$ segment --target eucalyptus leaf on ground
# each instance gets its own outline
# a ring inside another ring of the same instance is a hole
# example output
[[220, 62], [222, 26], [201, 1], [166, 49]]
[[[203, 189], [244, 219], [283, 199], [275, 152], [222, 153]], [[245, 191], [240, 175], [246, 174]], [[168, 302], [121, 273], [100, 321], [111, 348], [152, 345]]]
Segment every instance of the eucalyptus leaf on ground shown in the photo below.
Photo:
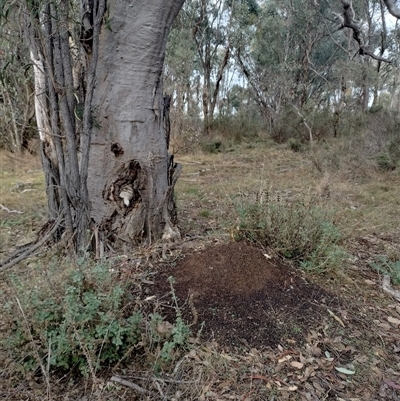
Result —
[[355, 374], [355, 371], [350, 370], [342, 367], [335, 367], [335, 368], [337, 371], [346, 375], [351, 375]]

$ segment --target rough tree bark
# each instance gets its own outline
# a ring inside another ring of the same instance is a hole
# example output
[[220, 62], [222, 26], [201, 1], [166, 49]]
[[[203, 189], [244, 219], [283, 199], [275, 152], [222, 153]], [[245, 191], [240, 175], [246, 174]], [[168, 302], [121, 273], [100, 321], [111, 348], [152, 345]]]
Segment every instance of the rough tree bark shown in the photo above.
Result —
[[42, 148], [42, 156], [48, 199], [50, 220], [63, 222], [55, 235], [63, 238], [78, 251], [86, 251], [91, 237], [95, 239], [99, 256], [107, 243], [111, 246], [130, 245], [161, 238], [179, 237], [179, 231], [174, 227], [176, 220], [176, 209], [173, 199], [173, 190], [181, 168], [168, 153], [168, 138], [164, 128], [168, 126], [168, 105], [163, 105], [162, 76], [166, 41], [171, 25], [185, 0], [137, 0], [131, 1], [81, 0], [81, 24], [78, 30], [74, 24], [77, 10], [73, 10], [70, 2], [62, 0], [56, 2], [26, 3], [27, 15], [27, 34], [35, 76], [35, 106]]
[[121, 241], [128, 244], [137, 242], [146, 237], [149, 243], [155, 238], [179, 235], [173, 228], [175, 221], [175, 206], [173, 202], [173, 188], [179, 174], [180, 166], [176, 165], [167, 151], [167, 139], [163, 125], [164, 108], [162, 86], [162, 74], [167, 34], [172, 23], [184, 0], [167, 1], [163, 0], [136, 0], [131, 5], [121, 0], [110, 4], [108, 9], [109, 27], [102, 30], [100, 37], [98, 66], [96, 77], [98, 83], [93, 95], [93, 107], [98, 111], [94, 116], [96, 123], [92, 132], [88, 176], [88, 187], [92, 208], [92, 217], [101, 230], [112, 242]]

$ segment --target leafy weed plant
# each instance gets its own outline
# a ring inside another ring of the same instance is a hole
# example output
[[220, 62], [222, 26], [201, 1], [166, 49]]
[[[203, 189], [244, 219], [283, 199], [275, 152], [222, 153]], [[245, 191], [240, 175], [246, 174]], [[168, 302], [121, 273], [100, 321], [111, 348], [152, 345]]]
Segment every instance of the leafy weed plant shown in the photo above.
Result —
[[152, 333], [151, 338], [155, 340], [158, 345], [158, 354], [160, 361], [156, 361], [156, 369], [160, 367], [160, 365], [167, 364], [173, 361], [176, 353], [176, 350], [182, 347], [184, 348], [191, 333], [189, 326], [183, 321], [181, 311], [178, 305], [178, 302], [173, 285], [175, 280], [172, 276], [168, 278], [171, 290], [170, 293], [173, 303], [173, 307], [175, 310], [175, 321], [174, 325], [163, 321], [162, 317], [158, 314], [154, 314], [150, 315], [151, 318], [150, 325]]
[[60, 368], [63, 372], [73, 371], [85, 375], [95, 375], [98, 370], [123, 360], [134, 351], [141, 349], [147, 344], [155, 345], [144, 350], [167, 362], [173, 359], [175, 349], [184, 345], [189, 334], [189, 329], [178, 314], [174, 325], [166, 323], [169, 328], [168, 335], [157, 335], [156, 331], [151, 329], [155, 322], [166, 325], [161, 316], [148, 316], [141, 311], [140, 303], [133, 299], [128, 286], [118, 281], [110, 263], [93, 263], [83, 259], [74, 269], [69, 265], [70, 271], [62, 277], [55, 277], [60, 267], [50, 266], [46, 268], [49, 280], [40, 278], [33, 285], [14, 274], [11, 278], [15, 297], [10, 299], [3, 308], [12, 329], [7, 336], [0, 340], [0, 346], [8, 350], [9, 357], [17, 361], [20, 373], [24, 374], [46, 366], [48, 372]]
[[[13, 284], [17, 294], [16, 302], [11, 300], [6, 306], [10, 314], [15, 314], [14, 324], [17, 330], [6, 341], [9, 349], [20, 352], [25, 370], [31, 370], [42, 364], [49, 366], [49, 369], [60, 368], [67, 370], [76, 370], [85, 375], [120, 359], [129, 348], [137, 344], [140, 339], [142, 315], [140, 311], [128, 310], [129, 302], [126, 289], [120, 284], [115, 283], [108, 265], [101, 263], [92, 265], [85, 260], [65, 278], [57, 289], [53, 290], [44, 283], [28, 289], [25, 283], [14, 277]], [[20, 316], [17, 305], [23, 309], [24, 319]]]
[[274, 248], [281, 255], [296, 262], [305, 270], [321, 272], [336, 268], [342, 263], [345, 257], [345, 252], [340, 246], [341, 235], [334, 223], [334, 214], [318, 207], [312, 200], [304, 200], [290, 202], [278, 201], [258, 202], [241, 204], [237, 207], [238, 215], [238, 224], [235, 236], [236, 240], [248, 240], [259, 244], [264, 247]]
[[379, 261], [370, 263], [370, 266], [379, 273], [384, 275], [388, 275], [390, 278], [392, 283], [396, 285], [400, 284], [400, 260], [392, 261], [391, 261], [384, 257], [381, 257]]

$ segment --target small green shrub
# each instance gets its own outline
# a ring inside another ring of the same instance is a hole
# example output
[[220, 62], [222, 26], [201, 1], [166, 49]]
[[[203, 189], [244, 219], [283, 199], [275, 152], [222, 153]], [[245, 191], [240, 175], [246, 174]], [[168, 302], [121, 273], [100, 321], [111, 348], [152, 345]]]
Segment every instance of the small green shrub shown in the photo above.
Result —
[[265, 129], [265, 123], [259, 113], [257, 108], [247, 109], [247, 108], [236, 114], [225, 116], [219, 116], [214, 119], [210, 128], [213, 133], [224, 140], [225, 145], [231, 142], [236, 143], [240, 143], [244, 141], [256, 141], [258, 138], [258, 133]]
[[390, 276], [391, 280], [392, 283], [396, 285], [400, 284], [400, 260], [393, 261], [387, 260], [388, 259], [384, 257], [380, 257], [378, 262], [374, 262], [370, 263], [371, 268], [372, 268], [381, 274]]
[[149, 325], [151, 333], [150, 337], [156, 346], [156, 352], [153, 351], [156, 356], [155, 368], [158, 369], [161, 365], [170, 363], [175, 358], [177, 351], [181, 348], [185, 348], [188, 339], [191, 333], [189, 326], [183, 321], [181, 311], [178, 305], [178, 302], [173, 285], [175, 280], [172, 276], [168, 278], [171, 290], [170, 292], [174, 306], [175, 312], [175, 321], [174, 325], [164, 321], [160, 315], [156, 313], [150, 315], [150, 323]]
[[[1, 347], [7, 349], [11, 358], [23, 362], [18, 364], [22, 366], [21, 373], [37, 369], [39, 365], [47, 366], [49, 370], [75, 371], [86, 376], [123, 359], [137, 348], [140, 341], [148, 353], [155, 352], [157, 358], [161, 355], [156, 349], [161, 350], [162, 360], [172, 359], [174, 350], [184, 345], [190, 331], [178, 314], [174, 325], [167, 323], [170, 328], [168, 335], [159, 336], [152, 328], [155, 318], [142, 312], [139, 308], [140, 303], [134, 301], [127, 285], [120, 282], [115, 276], [109, 263], [100, 263], [94, 264], [84, 260], [78, 267], [65, 274], [60, 281], [49, 282], [38, 277], [34, 285], [14, 276], [12, 281], [17, 297], [6, 304], [4, 309], [12, 326], [9, 336], [0, 340]], [[50, 267], [52, 274], [60, 274], [60, 267]], [[164, 324], [161, 316], [157, 316], [157, 321]], [[47, 270], [46, 276], [51, 276]]]
[[161, 354], [162, 359], [167, 361], [171, 359], [171, 355], [174, 349], [184, 346], [190, 334], [190, 329], [184, 322], [182, 318], [181, 310], [179, 309], [178, 302], [173, 285], [175, 280], [171, 275], [168, 279], [171, 289], [170, 293], [175, 306], [175, 311], [176, 317], [175, 324], [171, 332], [171, 336], [170, 340], [165, 342], [162, 349]]
[[210, 210], [206, 209], [203, 209], [199, 211], [198, 214], [201, 217], [208, 218], [212, 215], [211, 214]]
[[338, 267], [344, 261], [345, 253], [340, 246], [341, 235], [333, 222], [333, 214], [321, 209], [310, 201], [301, 201], [287, 202], [269, 201], [264, 203], [242, 204], [238, 206], [239, 224], [236, 234], [236, 240], [248, 240], [259, 244], [265, 247], [272, 247], [283, 256], [296, 262], [304, 269], [315, 271], [324, 271]]
[[362, 134], [361, 141], [357, 141], [357, 146], [366, 158], [374, 161], [377, 168], [383, 171], [389, 171], [394, 170], [399, 167], [400, 153], [400, 137], [399, 133], [400, 127], [400, 121], [397, 114], [391, 110], [381, 108], [373, 113], [369, 113], [364, 116], [365, 121], [363, 125], [359, 130]]
[[168, 341], [163, 342], [162, 348], [160, 352], [160, 356], [163, 362], [170, 362], [173, 358], [173, 353], [177, 348], [185, 345], [190, 333], [189, 327], [185, 324], [181, 317], [177, 317], [174, 327], [172, 329]]
[[327, 110], [317, 112], [314, 108], [308, 110], [304, 108], [301, 112], [302, 116], [300, 116], [295, 108], [291, 107], [286, 107], [281, 113], [275, 122], [270, 133], [271, 138], [278, 143], [287, 143], [292, 150], [296, 152], [301, 150], [305, 145], [309, 143], [310, 137], [309, 131], [306, 124], [311, 128], [314, 141], [320, 141], [334, 136], [334, 115]]
[[400, 138], [396, 137], [392, 136], [385, 145], [383, 150], [376, 156], [376, 161], [379, 169], [385, 171], [390, 171], [394, 170], [398, 167], [400, 160]]
[[202, 148], [203, 152], [208, 153], [214, 154], [219, 153], [224, 149], [223, 143], [219, 140], [212, 140], [210, 141], [209, 141], [202, 143]]
[[302, 148], [302, 143], [296, 139], [294, 138], [289, 138], [288, 143], [290, 149], [294, 152], [299, 152]]
[[396, 161], [392, 159], [391, 155], [387, 152], [382, 152], [376, 156], [376, 162], [379, 169], [383, 171], [390, 171], [395, 170], [397, 166], [397, 162]]
[[[85, 262], [80, 265], [78, 269], [72, 271], [58, 289], [53, 291], [45, 285], [40, 285], [27, 289], [22, 282], [15, 280], [14, 285], [19, 293], [20, 303], [25, 310], [25, 322], [18, 313], [14, 321], [16, 328], [15, 333], [7, 339], [8, 347], [21, 352], [27, 369], [37, 366], [38, 355], [49, 368], [76, 369], [86, 375], [92, 369], [97, 369], [120, 359], [128, 349], [139, 342], [141, 335], [141, 322], [143, 317], [140, 311], [126, 311], [122, 306], [127, 304], [127, 291], [121, 285], [114, 282], [109, 266], [102, 264], [91, 266]], [[11, 300], [7, 306], [10, 313], [19, 312]], [[32, 339], [36, 344], [34, 353]]]

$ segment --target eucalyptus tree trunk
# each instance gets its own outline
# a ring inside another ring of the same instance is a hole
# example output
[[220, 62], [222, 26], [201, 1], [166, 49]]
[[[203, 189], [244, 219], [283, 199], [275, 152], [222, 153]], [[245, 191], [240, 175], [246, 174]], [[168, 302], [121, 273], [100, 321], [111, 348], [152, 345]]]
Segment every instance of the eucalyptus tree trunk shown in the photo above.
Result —
[[[221, 87], [221, 83], [223, 79], [231, 54], [231, 45], [229, 37], [229, 29], [233, 15], [233, 4], [231, 4], [231, 11], [228, 18], [224, 17], [224, 4], [222, 0], [215, 1], [205, 0], [201, 0], [199, 15], [193, 23], [192, 36], [195, 42], [202, 69], [203, 88], [202, 93], [203, 127], [204, 134], [209, 135], [214, 118], [215, 110]], [[217, 55], [223, 47], [223, 55], [220, 61]], [[215, 82], [212, 81], [215, 74]], [[227, 23], [225, 27], [223, 21]]]
[[109, 25], [107, 29], [103, 29], [100, 36], [98, 66], [96, 77], [98, 84], [95, 89], [93, 99], [95, 126], [92, 131], [88, 176], [88, 186], [92, 209], [92, 217], [103, 233], [112, 241], [122, 241], [128, 244], [139, 241], [145, 237], [151, 242], [153, 238], [178, 234], [173, 228], [175, 221], [175, 206], [172, 199], [174, 185], [179, 175], [180, 167], [173, 162], [173, 157], [167, 154], [168, 139], [163, 126], [165, 112], [162, 88], [162, 74], [167, 34], [172, 23], [184, 0], [167, 1], [163, 0], [136, 0], [131, 3], [121, 0], [109, 4], [108, 13]]
[[162, 87], [162, 75], [166, 42], [170, 27], [185, 0], [113, 0], [82, 0], [80, 14], [81, 24], [76, 24], [78, 11], [71, 8], [73, 3], [63, 0], [56, 2], [26, 3], [28, 19], [28, 38], [35, 75], [35, 107], [42, 148], [42, 158], [46, 181], [50, 219], [62, 222], [56, 234], [79, 251], [86, 251], [92, 238], [100, 257], [106, 244], [111, 248], [143, 242], [149, 243], [154, 239], [176, 237], [180, 232], [174, 227], [176, 220], [176, 209], [173, 199], [173, 189], [181, 168], [168, 153], [168, 138], [165, 131], [168, 105], [164, 106]]

